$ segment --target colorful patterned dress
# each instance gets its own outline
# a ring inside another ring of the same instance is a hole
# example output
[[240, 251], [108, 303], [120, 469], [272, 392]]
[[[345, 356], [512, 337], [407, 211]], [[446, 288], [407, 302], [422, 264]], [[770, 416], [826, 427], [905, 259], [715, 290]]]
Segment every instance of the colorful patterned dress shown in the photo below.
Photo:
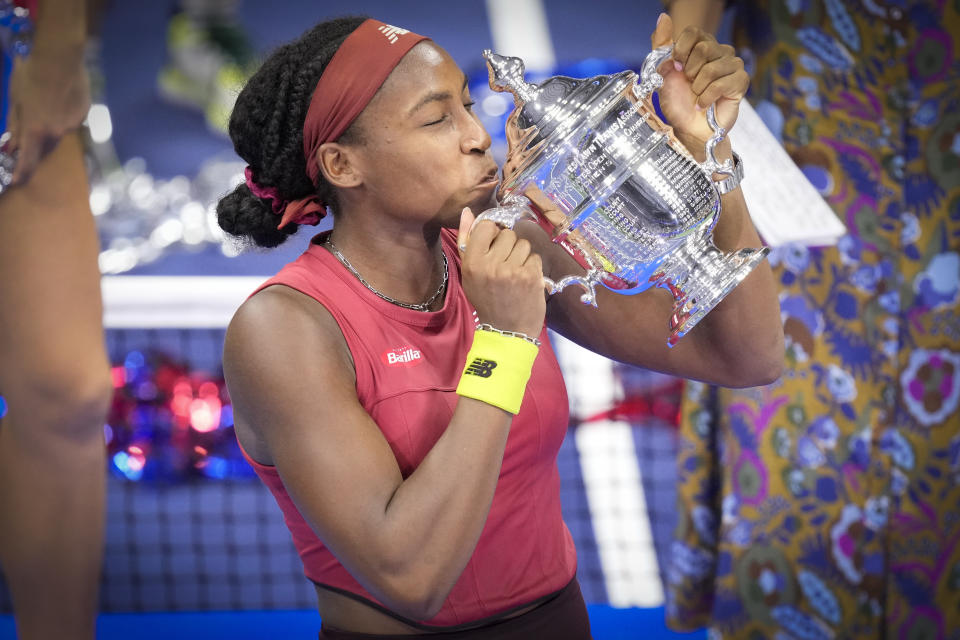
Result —
[[[752, 74], [751, 101], [805, 173], [848, 226], [850, 233], [833, 248], [782, 247], [769, 256], [779, 282], [787, 368], [782, 380], [768, 387], [737, 391], [690, 384], [684, 394], [679, 457], [679, 520], [668, 578], [668, 615], [677, 629], [710, 626], [712, 637], [762, 639], [876, 638], [917, 639], [960, 638], [960, 206], [960, 0], [744, 0], [736, 3], [735, 41]], [[763, 179], [763, 167], [746, 167], [747, 180]]]

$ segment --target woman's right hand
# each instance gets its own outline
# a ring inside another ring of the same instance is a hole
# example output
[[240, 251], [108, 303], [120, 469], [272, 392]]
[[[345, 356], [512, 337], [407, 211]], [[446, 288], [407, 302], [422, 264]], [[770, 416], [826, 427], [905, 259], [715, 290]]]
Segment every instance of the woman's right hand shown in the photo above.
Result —
[[473, 228], [475, 216], [468, 207], [462, 211], [458, 235], [458, 244], [461, 252], [462, 284], [468, 299], [476, 310], [480, 322], [489, 324], [498, 329], [521, 332], [533, 337], [539, 336], [544, 323], [546, 307], [541, 258], [532, 252], [530, 243], [510, 229], [503, 229], [486, 219]]
[[[704, 113], [711, 104], [716, 104], [715, 115], [720, 126], [729, 131], [736, 121], [740, 103], [747, 91], [750, 79], [733, 46], [719, 43], [712, 34], [693, 27], [687, 27], [675, 40], [671, 63], [662, 65], [663, 84], [658, 91], [660, 107], [675, 133], [697, 158], [703, 156], [704, 144], [714, 135]], [[651, 44], [654, 49], [673, 43], [673, 26], [671, 18], [666, 14], [662, 14], [651, 37]]]

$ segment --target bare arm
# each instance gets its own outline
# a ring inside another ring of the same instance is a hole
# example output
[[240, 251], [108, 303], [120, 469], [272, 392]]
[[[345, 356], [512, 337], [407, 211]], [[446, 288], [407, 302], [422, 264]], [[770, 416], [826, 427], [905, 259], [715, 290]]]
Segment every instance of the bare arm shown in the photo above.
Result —
[[675, 38], [688, 27], [696, 27], [712, 34], [716, 34], [721, 24], [725, 4], [724, 0], [668, 0], [664, 5], [673, 21]]
[[[352, 362], [336, 323], [319, 304], [292, 290], [266, 290], [243, 305], [228, 330], [224, 354], [225, 373], [234, 403], [238, 431], [253, 432], [263, 443], [246, 447], [259, 452], [259, 462], [276, 466], [291, 497], [319, 537], [358, 581], [389, 608], [413, 619], [428, 619], [439, 608], [473, 551], [489, 509], [500, 468], [511, 416], [502, 410], [472, 399], [461, 399], [447, 430], [411, 477], [404, 480], [387, 441], [357, 399]], [[269, 345], [260, 345], [264, 333], [271, 335]]]
[[[355, 375], [350, 353], [337, 323], [319, 303], [286, 287], [272, 287], [245, 302], [228, 328], [224, 352], [224, 370], [234, 404], [238, 437], [258, 462], [275, 465], [287, 490], [307, 521], [348, 571], [371, 593], [392, 610], [414, 619], [428, 619], [438, 611], [469, 559], [481, 534], [495, 491], [512, 415], [484, 402], [460, 397], [448, 427], [415, 471], [404, 480], [388, 442], [357, 398]], [[462, 263], [464, 290], [482, 318], [498, 327], [530, 333], [542, 327], [544, 314], [541, 260], [530, 252], [529, 244], [487, 222], [472, 232]]]
[[79, 0], [38, 0], [38, 14], [35, 18], [35, 34], [30, 55], [26, 59], [16, 59], [10, 82], [10, 104], [8, 130], [11, 134], [10, 150], [18, 150], [17, 164], [13, 178], [13, 184], [21, 184], [30, 178], [41, 158], [54, 148], [65, 133], [78, 127], [86, 116], [89, 106], [89, 87], [84, 62], [84, 47], [87, 34], [87, 3]]
[[[770, 382], [781, 374], [783, 355], [783, 338], [774, 278], [765, 261], [671, 350], [666, 345], [673, 299], [664, 291], [652, 290], [633, 296], [624, 296], [600, 289], [597, 310], [581, 305], [577, 291], [564, 292], [552, 298], [548, 310], [549, 326], [587, 348], [617, 360], [676, 375], [733, 387], [753, 386]], [[678, 137], [700, 161], [704, 156], [704, 142], [711, 134], [703, 113], [693, 106], [717, 103], [718, 120], [729, 128], [748, 83], [741, 61], [732, 55], [732, 49], [695, 30], [687, 30], [676, 42], [674, 58], [683, 63], [683, 71], [673, 70], [668, 61], [660, 102]], [[751, 221], [739, 188], [722, 197], [722, 213], [713, 233], [716, 246], [726, 251], [762, 245]], [[560, 250], [544, 239], [543, 234], [528, 234], [544, 253], [547, 272], [555, 279], [570, 273], [582, 273], [582, 269]], [[669, 18], [664, 18], [653, 38], [654, 47], [669, 41], [672, 30]], [[717, 147], [719, 159], [732, 157], [728, 140]]]

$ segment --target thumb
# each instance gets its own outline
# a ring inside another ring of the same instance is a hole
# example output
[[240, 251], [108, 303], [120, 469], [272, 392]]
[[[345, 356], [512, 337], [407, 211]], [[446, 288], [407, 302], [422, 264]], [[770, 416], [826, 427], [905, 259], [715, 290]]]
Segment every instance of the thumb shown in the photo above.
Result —
[[462, 251], [465, 251], [471, 229], [475, 219], [474, 215], [469, 207], [465, 207], [462, 211], [460, 221], [457, 239], [458, 248]]
[[661, 13], [658, 18], [655, 29], [651, 37], [651, 44], [654, 49], [673, 43], [673, 27], [672, 20], [669, 15], [665, 13]]

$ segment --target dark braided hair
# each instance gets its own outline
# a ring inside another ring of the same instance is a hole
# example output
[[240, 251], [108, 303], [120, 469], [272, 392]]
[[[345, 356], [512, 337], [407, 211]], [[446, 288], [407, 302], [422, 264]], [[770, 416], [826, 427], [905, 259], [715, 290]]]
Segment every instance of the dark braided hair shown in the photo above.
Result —
[[[251, 167], [255, 181], [259, 186], [276, 188], [284, 200], [295, 200], [315, 193], [335, 210], [337, 204], [334, 190], [321, 174], [315, 186], [307, 175], [303, 147], [303, 126], [312, 95], [322, 73], [341, 44], [366, 19], [362, 17], [343, 17], [323, 22], [305, 33], [300, 38], [276, 49], [250, 79], [238, 97], [229, 121], [229, 134], [236, 152]], [[218, 223], [225, 232], [261, 247], [276, 247], [297, 231], [298, 225], [291, 223], [278, 231], [280, 217], [273, 213], [271, 201], [254, 196], [244, 182], [219, 201], [217, 208]], [[356, 141], [359, 135], [352, 126], [338, 139], [343, 142]]]

